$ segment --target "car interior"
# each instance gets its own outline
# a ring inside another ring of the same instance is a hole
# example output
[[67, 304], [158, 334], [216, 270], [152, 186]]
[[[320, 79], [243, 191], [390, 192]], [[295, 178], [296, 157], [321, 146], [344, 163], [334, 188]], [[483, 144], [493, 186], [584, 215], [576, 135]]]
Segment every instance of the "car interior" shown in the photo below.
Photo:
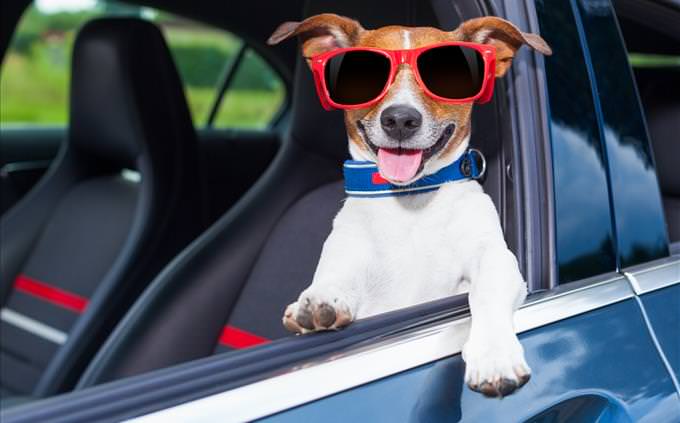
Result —
[[680, 174], [677, 170], [677, 159], [680, 155], [680, 145], [677, 135], [680, 130], [680, 86], [677, 82], [680, 75], [680, 30], [677, 25], [680, 15], [649, 1], [616, 0], [615, 5], [622, 33], [628, 50], [631, 55], [631, 64], [646, 119], [648, 130], [654, 153], [656, 168], [662, 195], [671, 248], [674, 253], [680, 252]]
[[[35, 392], [46, 396], [74, 383], [84, 366], [83, 357], [90, 357], [117, 321], [154, 275], [204, 228], [199, 185], [197, 142], [177, 75], [159, 29], [147, 22], [133, 19], [116, 18], [91, 21], [82, 28], [75, 44], [68, 138], [49, 171], [29, 194], [2, 217], [2, 281], [14, 280], [13, 285], [3, 284], [2, 365], [0, 380], [4, 396]], [[102, 99], [106, 99], [106, 107], [98, 107]], [[50, 331], [38, 323], [49, 323]]]
[[[214, 1], [146, 0], [132, 3], [169, 12], [237, 34], [277, 72], [288, 92], [278, 117], [262, 131], [202, 130], [192, 124], [175, 66], [162, 35], [153, 23], [139, 17], [97, 18], [80, 29], [73, 54], [69, 128], [58, 154], [45, 174], [30, 167], [28, 180], [3, 181], [2, 191], [13, 198], [1, 220], [2, 265], [0, 283], [2, 310], [0, 349], [0, 390], [3, 408], [172, 366], [201, 360], [248, 372], [252, 363], [265, 361], [274, 369], [278, 354], [312, 354], [324, 348], [334, 349], [370, 336], [379, 328], [396, 327], [443, 310], [466, 310], [463, 296], [374, 317], [340, 332], [293, 338], [281, 325], [282, 312], [310, 282], [324, 241], [343, 199], [342, 162], [348, 158], [347, 141], [341, 112], [325, 112], [317, 99], [311, 76], [293, 41], [269, 48], [264, 42], [280, 23], [328, 11], [353, 17], [369, 28], [397, 24], [455, 29], [461, 21], [495, 12], [474, 0], [458, 2], [404, 0], [367, 2], [340, 0], [241, 3], [215, 11]], [[497, 207], [509, 247], [520, 259], [520, 270], [524, 270], [519, 183], [512, 173], [521, 171], [517, 145], [508, 117], [510, 83], [500, 80], [491, 103], [475, 107], [472, 146], [484, 152], [488, 167], [483, 186]], [[668, 168], [678, 145], [663, 141], [678, 124], [665, 117], [671, 108], [677, 113], [677, 95], [651, 107], [644, 91], [654, 89], [654, 78], [635, 71], [653, 139], [671, 238], [679, 241], [680, 191]], [[34, 155], [37, 162], [51, 160], [49, 151]], [[541, 288], [537, 281], [528, 281], [534, 290]], [[19, 150], [2, 148], [10, 156]]]

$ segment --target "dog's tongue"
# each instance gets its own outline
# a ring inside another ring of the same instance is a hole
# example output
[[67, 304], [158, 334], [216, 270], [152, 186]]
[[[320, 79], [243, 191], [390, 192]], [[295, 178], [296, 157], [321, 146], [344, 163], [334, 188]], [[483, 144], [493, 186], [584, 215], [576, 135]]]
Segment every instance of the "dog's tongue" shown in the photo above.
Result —
[[390, 149], [380, 148], [378, 152], [378, 165], [381, 175], [388, 179], [399, 182], [404, 182], [413, 178], [418, 171], [422, 158], [422, 150]]

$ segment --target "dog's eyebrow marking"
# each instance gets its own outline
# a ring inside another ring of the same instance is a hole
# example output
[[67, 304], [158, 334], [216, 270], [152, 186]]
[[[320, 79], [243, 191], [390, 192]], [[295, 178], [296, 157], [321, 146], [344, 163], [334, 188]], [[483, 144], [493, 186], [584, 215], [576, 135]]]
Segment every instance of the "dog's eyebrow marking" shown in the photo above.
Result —
[[410, 49], [411, 47], [411, 35], [410, 31], [406, 30], [402, 30], [403, 46], [404, 49]]

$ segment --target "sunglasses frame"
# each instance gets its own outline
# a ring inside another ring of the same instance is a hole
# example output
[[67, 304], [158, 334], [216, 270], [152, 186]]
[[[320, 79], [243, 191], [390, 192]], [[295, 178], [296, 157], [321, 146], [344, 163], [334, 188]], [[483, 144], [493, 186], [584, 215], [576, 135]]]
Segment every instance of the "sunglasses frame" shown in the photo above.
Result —
[[[439, 102], [450, 104], [461, 104], [473, 102], [484, 103], [489, 102], [493, 94], [495, 75], [496, 49], [491, 45], [466, 42], [451, 41], [433, 44], [413, 49], [392, 50], [368, 47], [354, 47], [335, 49], [309, 58], [318, 96], [324, 109], [329, 110], [346, 110], [368, 108], [380, 102], [385, 96], [394, 82], [400, 65], [405, 64], [410, 66], [417, 83], [428, 96]], [[429, 50], [448, 46], [456, 46], [470, 48], [479, 52], [484, 62], [484, 76], [480, 91], [474, 96], [462, 99], [451, 99], [439, 96], [430, 91], [423, 82], [417, 66], [417, 60], [420, 55]], [[325, 68], [329, 60], [338, 55], [351, 51], [367, 51], [379, 54], [387, 58], [390, 62], [390, 72], [385, 85], [379, 95], [371, 100], [360, 104], [346, 105], [337, 103], [332, 100], [325, 80]]]

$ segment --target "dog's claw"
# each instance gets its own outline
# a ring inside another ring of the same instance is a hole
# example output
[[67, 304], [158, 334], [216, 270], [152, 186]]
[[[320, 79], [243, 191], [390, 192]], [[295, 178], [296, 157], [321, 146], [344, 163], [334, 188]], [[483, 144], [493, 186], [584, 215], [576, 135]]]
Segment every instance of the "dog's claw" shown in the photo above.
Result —
[[479, 392], [480, 392], [486, 396], [490, 397], [494, 397], [498, 396], [498, 391], [494, 385], [490, 383], [486, 382], [483, 382], [479, 387]]
[[503, 378], [500, 382], [497, 388], [498, 392], [499, 392], [500, 396], [506, 396], [510, 394], [515, 391], [518, 387], [518, 384], [514, 381], [509, 379]]
[[331, 330], [339, 329], [348, 324], [352, 321], [352, 317], [348, 307], [343, 303], [337, 299], [333, 300], [333, 306], [327, 302], [317, 302], [305, 297], [305, 301], [299, 301], [288, 306], [284, 314], [283, 321], [284, 325], [289, 331], [302, 334], [316, 331]]
[[530, 380], [531, 376], [530, 374], [527, 374], [520, 376], [520, 382], [518, 386], [519, 387], [523, 386], [524, 385]]
[[468, 343], [464, 349], [464, 358], [466, 362], [465, 380], [469, 388], [474, 391], [479, 392], [488, 397], [504, 397], [513, 393], [529, 381], [531, 370], [524, 360], [523, 351], [516, 337], [511, 337], [504, 342], [493, 346], [487, 340]]
[[479, 392], [488, 397], [499, 397], [501, 398], [509, 395], [513, 393], [528, 382], [530, 378], [530, 374], [523, 374], [519, 376], [517, 381], [505, 377], [495, 381], [483, 381], [479, 384], [473, 383], [468, 383], [469, 388], [474, 391]]
[[479, 392], [488, 397], [498, 397], [502, 398], [511, 394], [526, 383], [529, 379], [529, 375], [520, 379], [519, 384], [513, 380], [505, 378], [495, 382], [489, 382], [485, 381], [478, 385], [469, 385], [470, 389]]

